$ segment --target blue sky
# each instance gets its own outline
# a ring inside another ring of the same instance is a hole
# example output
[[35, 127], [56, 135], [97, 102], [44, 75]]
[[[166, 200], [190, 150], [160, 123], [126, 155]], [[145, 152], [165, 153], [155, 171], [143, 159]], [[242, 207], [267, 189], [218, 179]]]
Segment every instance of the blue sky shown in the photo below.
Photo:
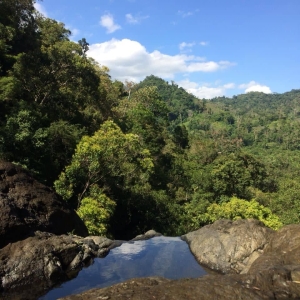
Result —
[[85, 36], [90, 45], [89, 55], [110, 69], [110, 73], [113, 79], [139, 81], [152, 74], [161, 77], [169, 82], [172, 80], [200, 98], [211, 98], [217, 96], [231, 96], [251, 91], [274, 92], [280, 93], [300, 88], [300, 0], [154, 0], [45, 0], [36, 4], [36, 8], [47, 16], [64, 23], [72, 32], [72, 40], [77, 41]]

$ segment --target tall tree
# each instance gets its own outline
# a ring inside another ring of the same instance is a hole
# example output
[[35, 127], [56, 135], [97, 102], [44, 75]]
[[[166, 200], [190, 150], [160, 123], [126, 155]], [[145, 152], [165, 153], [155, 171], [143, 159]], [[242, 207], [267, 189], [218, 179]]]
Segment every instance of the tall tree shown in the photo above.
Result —
[[[133, 195], [141, 195], [148, 192], [150, 188], [148, 181], [150, 175], [153, 170], [153, 164], [148, 150], [144, 148], [138, 136], [134, 134], [124, 134], [118, 126], [111, 121], [106, 121], [92, 137], [84, 136], [76, 148], [76, 150], [71, 162], [61, 174], [59, 178], [55, 183], [56, 191], [72, 204], [74, 208], [80, 209], [82, 204], [95, 203], [106, 198], [111, 211], [111, 201], [121, 206], [127, 210], [131, 208], [128, 202]], [[79, 210], [83, 213], [84, 209]], [[105, 195], [100, 199], [101, 195]]]

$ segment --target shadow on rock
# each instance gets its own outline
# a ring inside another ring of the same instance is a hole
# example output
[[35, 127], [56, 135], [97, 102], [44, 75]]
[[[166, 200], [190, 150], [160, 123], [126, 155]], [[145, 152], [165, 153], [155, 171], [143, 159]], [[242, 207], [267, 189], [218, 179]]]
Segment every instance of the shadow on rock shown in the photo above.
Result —
[[32, 235], [36, 230], [59, 234], [65, 234], [69, 232], [82, 236], [87, 236], [88, 232], [83, 222], [79, 217], [74, 210], [70, 209], [65, 201], [50, 188], [38, 182], [25, 170], [11, 163], [0, 161], [0, 248], [10, 243], [18, 241]]

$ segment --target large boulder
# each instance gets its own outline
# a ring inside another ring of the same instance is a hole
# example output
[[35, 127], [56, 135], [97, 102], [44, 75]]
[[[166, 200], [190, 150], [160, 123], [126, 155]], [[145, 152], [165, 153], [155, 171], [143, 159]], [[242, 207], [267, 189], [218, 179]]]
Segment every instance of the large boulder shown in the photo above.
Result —
[[278, 231], [271, 237], [269, 242], [267, 246], [264, 251], [264, 254], [257, 259], [252, 265], [248, 273], [253, 274], [276, 267], [278, 269], [286, 268], [290, 270], [290, 279], [294, 281], [298, 281], [300, 284], [300, 224], [295, 224], [291, 225], [287, 225]]
[[220, 220], [210, 225], [205, 226], [196, 231], [191, 232], [181, 237], [189, 244], [189, 246], [191, 251], [194, 255], [199, 263], [213, 270], [223, 273], [246, 273], [253, 262], [261, 255], [269, 240], [270, 236], [274, 234], [273, 230], [266, 227], [260, 221], [251, 219], [249, 220], [242, 219], [237, 221], [225, 220]]
[[112, 247], [118, 246], [119, 244], [104, 237], [95, 236], [91, 236], [84, 238], [72, 235], [65, 235], [57, 236], [49, 233], [41, 232], [36, 232], [35, 235], [19, 242], [9, 244], [0, 250], [0, 299], [37, 299], [45, 293], [52, 287], [57, 284], [75, 277], [82, 268], [92, 263], [94, 257], [102, 257], [106, 255]]
[[70, 209], [65, 201], [50, 188], [38, 182], [26, 171], [12, 163], [0, 161], [0, 248], [8, 244], [25, 238], [37, 230], [44, 231], [56, 234], [63, 234], [71, 232], [81, 236], [87, 236], [88, 232], [84, 224], [74, 210]]

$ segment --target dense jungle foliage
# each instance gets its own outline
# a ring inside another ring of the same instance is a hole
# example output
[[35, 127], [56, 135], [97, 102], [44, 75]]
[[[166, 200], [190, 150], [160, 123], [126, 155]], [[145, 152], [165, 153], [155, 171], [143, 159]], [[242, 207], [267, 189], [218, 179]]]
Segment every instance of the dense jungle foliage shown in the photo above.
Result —
[[34, 10], [33, 0], [0, 0], [0, 158], [19, 164], [31, 171], [42, 182], [53, 187], [78, 213], [85, 222], [91, 234], [104, 234], [118, 238], [128, 238], [152, 228], [167, 235], [178, 235], [215, 221], [220, 218], [257, 218], [275, 230], [284, 224], [299, 223], [300, 216], [300, 89], [282, 94], [266, 94], [254, 92], [229, 98], [221, 97], [210, 101], [198, 99], [173, 83], [169, 83], [152, 75], [138, 84], [112, 80], [107, 67], [98, 64], [86, 55], [90, 46], [84, 38], [76, 43], [70, 40], [70, 31], [61, 23], [43, 16]]

